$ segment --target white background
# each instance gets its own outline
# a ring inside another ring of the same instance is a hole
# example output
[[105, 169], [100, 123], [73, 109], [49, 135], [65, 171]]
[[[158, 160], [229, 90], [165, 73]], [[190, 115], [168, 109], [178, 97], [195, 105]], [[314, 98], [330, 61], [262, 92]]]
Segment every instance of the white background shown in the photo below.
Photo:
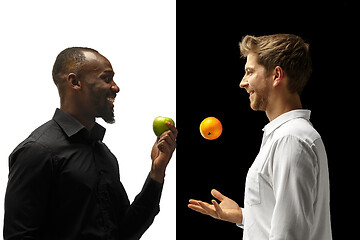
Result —
[[[140, 191], [150, 169], [151, 163], [150, 154], [155, 138], [152, 128], [152, 120], [159, 115], [173, 118], [176, 122], [175, 100], [176, 64], [176, 0], [104, 0], [100, 1], [84, 0], [67, 0], [55, 1], [25, 0], [17, 1], [1, 1], [0, 6], [0, 105], [1, 112], [0, 123], [0, 229], [3, 229], [3, 208], [8, 172], [8, 157], [12, 150], [37, 127], [52, 118], [56, 107], [59, 107], [59, 97], [51, 75], [52, 66], [58, 53], [67, 47], [82, 46], [94, 48], [110, 60], [116, 74], [114, 80], [121, 89], [115, 101], [115, 110], [116, 124], [110, 125], [98, 120], [107, 130], [104, 141], [117, 157], [120, 165], [120, 176], [131, 202]], [[175, 239], [176, 212], [175, 171], [175, 153], [168, 167], [160, 206], [161, 210], [152, 225], [142, 238], [146, 240]]]

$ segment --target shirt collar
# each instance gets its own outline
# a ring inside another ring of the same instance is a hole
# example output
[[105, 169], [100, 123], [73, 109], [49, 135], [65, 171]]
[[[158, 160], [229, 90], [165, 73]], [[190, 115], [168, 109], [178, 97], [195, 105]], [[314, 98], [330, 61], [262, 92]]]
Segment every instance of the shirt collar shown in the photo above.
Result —
[[78, 120], [77, 120], [69, 114], [57, 108], [53, 117], [53, 120], [58, 123], [58, 124], [69, 138], [70, 138], [81, 133], [86, 132], [87, 137], [93, 140], [98, 140], [102, 141], [105, 134], [106, 129], [97, 123], [96, 122], [93, 128], [90, 133]]
[[279, 116], [267, 124], [262, 130], [263, 130], [265, 135], [267, 136], [270, 134], [279, 127], [286, 122], [296, 118], [303, 118], [309, 121], [311, 112], [310, 110], [299, 109], [297, 110], [293, 110], [285, 113]]

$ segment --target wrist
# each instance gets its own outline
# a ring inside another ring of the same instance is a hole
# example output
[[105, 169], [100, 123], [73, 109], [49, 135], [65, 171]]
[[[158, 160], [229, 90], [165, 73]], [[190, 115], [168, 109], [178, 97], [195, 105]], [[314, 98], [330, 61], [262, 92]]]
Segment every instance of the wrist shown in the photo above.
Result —
[[160, 183], [163, 183], [164, 181], [165, 175], [165, 171], [157, 170], [156, 170], [152, 168], [150, 172], [150, 177], [154, 180]]
[[243, 225], [243, 209], [239, 207], [238, 219], [239, 219], [237, 223], [236, 221], [236, 224], [241, 225]]

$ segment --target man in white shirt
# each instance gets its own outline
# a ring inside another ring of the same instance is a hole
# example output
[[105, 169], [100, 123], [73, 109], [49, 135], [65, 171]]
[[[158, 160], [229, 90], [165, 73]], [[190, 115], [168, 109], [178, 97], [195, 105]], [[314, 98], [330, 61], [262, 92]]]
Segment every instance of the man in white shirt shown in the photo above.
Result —
[[302, 109], [300, 95], [311, 74], [311, 59], [309, 53], [309, 45], [298, 36], [287, 34], [276, 34], [262, 37], [245, 36], [239, 45], [242, 56], [247, 58], [245, 69], [245, 74], [240, 84], [249, 94], [251, 109], [265, 112], [270, 122], [265, 127], [260, 151], [249, 170], [246, 178], [244, 208], [240, 208], [237, 203], [214, 189], [210, 192], [220, 203], [213, 199], [211, 204], [191, 198], [189, 208], [218, 219], [235, 223], [244, 229], [243, 240], [331, 240], [329, 181], [327, 158], [324, 145], [319, 134], [312, 126], [310, 122], [310, 111]]

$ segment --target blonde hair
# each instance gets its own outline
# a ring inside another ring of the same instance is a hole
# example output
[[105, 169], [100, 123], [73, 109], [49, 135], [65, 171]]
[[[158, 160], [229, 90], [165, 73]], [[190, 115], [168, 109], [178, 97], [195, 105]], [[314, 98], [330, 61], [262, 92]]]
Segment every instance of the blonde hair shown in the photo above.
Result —
[[291, 93], [297, 92], [300, 95], [307, 82], [310, 77], [312, 70], [312, 63], [309, 51], [309, 44], [305, 43], [301, 37], [290, 34], [275, 34], [273, 35], [269, 35], [257, 37], [248, 35], [244, 37], [239, 44], [242, 57], [246, 58], [249, 53], [254, 53], [258, 54], [258, 63], [266, 68], [268, 73], [273, 70], [276, 66], [280, 66], [288, 77], [289, 79], [288, 88]]

